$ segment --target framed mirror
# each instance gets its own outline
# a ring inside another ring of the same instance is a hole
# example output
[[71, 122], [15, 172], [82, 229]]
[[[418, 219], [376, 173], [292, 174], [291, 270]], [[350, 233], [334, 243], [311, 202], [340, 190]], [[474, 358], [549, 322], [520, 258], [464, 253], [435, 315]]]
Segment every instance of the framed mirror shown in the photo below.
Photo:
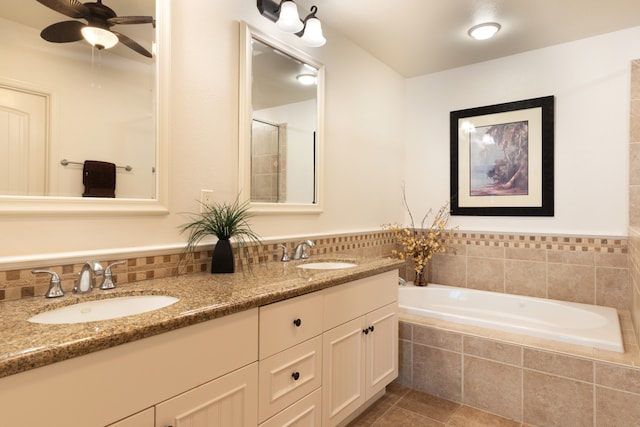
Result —
[[320, 213], [322, 209], [322, 174], [324, 66], [307, 55], [268, 36], [242, 22], [241, 33], [239, 163], [239, 189], [241, 198], [250, 201], [250, 209], [257, 213]]
[[[165, 214], [167, 188], [166, 129], [168, 81], [165, 71], [169, 64], [169, 0], [142, 0], [133, 4], [124, 0], [105, 0], [103, 4], [119, 16], [148, 16], [147, 22], [118, 22], [110, 29], [121, 34], [119, 43], [111, 49], [96, 49], [83, 39], [51, 43], [43, 39], [42, 30], [54, 24], [64, 23], [53, 32], [53, 37], [69, 38], [69, 21], [80, 27], [89, 22], [86, 17], [74, 19], [56, 10], [58, 3], [52, 2], [50, 8], [36, 1], [12, 2], [0, 12], [0, 56], [13, 58], [0, 65], [0, 148], [5, 153], [0, 160], [0, 215], [25, 214]], [[90, 160], [116, 165], [114, 196], [87, 197], [83, 166]], [[135, 43], [147, 51], [145, 56], [131, 47]], [[16, 97], [24, 100], [17, 107], [11, 104]]]

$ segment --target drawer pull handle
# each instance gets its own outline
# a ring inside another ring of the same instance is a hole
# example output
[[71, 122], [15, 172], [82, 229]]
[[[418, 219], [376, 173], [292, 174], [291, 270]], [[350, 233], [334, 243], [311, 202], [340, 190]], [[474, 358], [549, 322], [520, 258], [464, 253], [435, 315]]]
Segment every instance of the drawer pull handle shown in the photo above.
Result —
[[300, 327], [302, 322], [300, 318], [298, 318], [294, 320], [293, 323], [296, 327]]
[[367, 328], [363, 329], [362, 331], [366, 336], [369, 332], [369, 329]]
[[300, 375], [300, 373], [296, 371], [292, 373], [292, 377], [294, 381], [297, 381], [299, 379]]
[[368, 328], [372, 333], [374, 330], [374, 326], [372, 325]]

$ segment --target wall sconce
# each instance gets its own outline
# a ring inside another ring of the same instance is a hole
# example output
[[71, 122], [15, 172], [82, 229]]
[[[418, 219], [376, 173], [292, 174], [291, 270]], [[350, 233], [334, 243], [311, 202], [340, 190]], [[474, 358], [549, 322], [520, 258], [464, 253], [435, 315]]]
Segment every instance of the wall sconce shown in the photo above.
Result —
[[257, 0], [257, 7], [261, 14], [263, 16], [275, 23], [283, 31], [293, 33], [300, 37], [304, 44], [311, 47], [319, 47], [325, 44], [326, 40], [322, 33], [321, 22], [316, 16], [317, 10], [316, 6], [311, 6], [311, 11], [302, 21], [298, 13], [297, 6], [293, 0], [281, 0], [279, 4], [273, 0]]

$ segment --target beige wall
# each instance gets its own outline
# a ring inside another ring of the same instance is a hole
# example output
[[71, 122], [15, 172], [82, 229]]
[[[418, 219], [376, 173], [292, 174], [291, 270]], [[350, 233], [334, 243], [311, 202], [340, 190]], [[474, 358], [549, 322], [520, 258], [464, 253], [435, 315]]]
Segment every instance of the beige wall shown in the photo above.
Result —
[[555, 212], [553, 217], [508, 217], [452, 216], [452, 224], [466, 231], [525, 233], [546, 235], [607, 236], [627, 236], [629, 201], [626, 189], [628, 185], [629, 143], [628, 129], [630, 60], [640, 57], [640, 26], [629, 29], [522, 53], [407, 80], [407, 166], [405, 175], [408, 199], [414, 215], [419, 217], [430, 208], [436, 210], [449, 196], [449, 115], [451, 111], [553, 95], [555, 99], [554, 195]]

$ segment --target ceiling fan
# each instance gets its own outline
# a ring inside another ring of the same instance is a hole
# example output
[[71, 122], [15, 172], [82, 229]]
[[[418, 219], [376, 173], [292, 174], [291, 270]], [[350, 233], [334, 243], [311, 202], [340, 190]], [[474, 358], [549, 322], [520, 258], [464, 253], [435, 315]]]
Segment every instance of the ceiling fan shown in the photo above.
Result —
[[86, 20], [87, 24], [77, 21], [66, 21], [55, 23], [42, 30], [41, 37], [49, 42], [58, 43], [74, 42], [85, 39], [94, 46], [99, 49], [109, 48], [120, 42], [141, 55], [151, 58], [152, 54], [137, 42], [123, 34], [110, 30], [114, 25], [133, 24], [144, 24], [149, 23], [156, 25], [153, 16], [118, 16], [114, 10], [102, 4], [102, 1], [82, 3], [77, 0], [36, 0], [40, 3], [55, 11], [72, 18]]

